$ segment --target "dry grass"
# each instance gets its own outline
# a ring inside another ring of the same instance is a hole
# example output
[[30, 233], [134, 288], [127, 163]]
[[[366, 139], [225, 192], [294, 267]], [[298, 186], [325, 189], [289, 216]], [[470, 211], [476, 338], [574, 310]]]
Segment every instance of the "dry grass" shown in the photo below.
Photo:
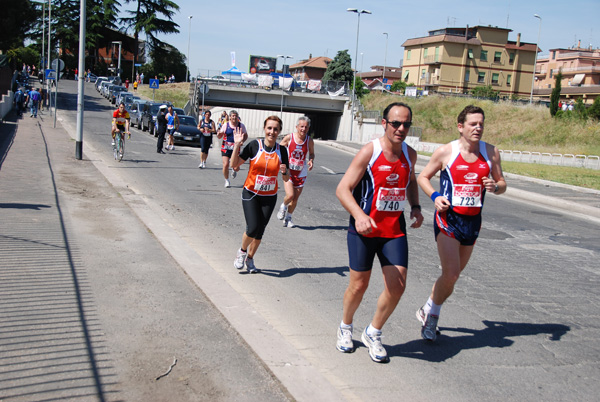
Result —
[[159, 85], [159, 89], [155, 90], [148, 88], [148, 85], [144, 85], [138, 88], [138, 93], [142, 96], [148, 99], [153, 99], [153, 91], [155, 100], [164, 100], [171, 101], [175, 107], [183, 108], [189, 99], [189, 93], [190, 83], [179, 83], [165, 84], [163, 83]]
[[592, 155], [600, 155], [600, 124], [592, 120], [585, 122], [574, 119], [555, 119], [550, 116], [549, 109], [543, 106], [517, 105], [510, 102], [495, 103], [490, 101], [436, 96], [431, 96], [420, 98], [395, 97], [378, 93], [373, 93], [366, 96], [363, 100], [366, 110], [382, 110], [392, 101], [401, 101], [410, 105], [413, 110], [415, 125], [423, 129], [423, 141], [445, 143], [457, 138], [456, 117], [463, 108], [469, 104], [474, 104], [483, 108], [486, 114], [486, 123], [485, 140], [505, 150], [513, 150]]

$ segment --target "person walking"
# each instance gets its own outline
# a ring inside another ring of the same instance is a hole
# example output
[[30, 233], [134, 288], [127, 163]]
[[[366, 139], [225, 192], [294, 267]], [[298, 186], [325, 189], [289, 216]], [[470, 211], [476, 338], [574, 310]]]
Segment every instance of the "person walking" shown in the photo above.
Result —
[[15, 93], [14, 95], [13, 102], [17, 116], [18, 117], [22, 117], [23, 113], [23, 104], [25, 97], [25, 96], [21, 88], [19, 87]]
[[278, 177], [280, 172], [284, 181], [289, 181], [289, 165], [287, 155], [287, 149], [276, 142], [278, 136], [282, 128], [282, 120], [276, 116], [268, 116], [264, 123], [264, 139], [253, 139], [240, 153], [240, 149], [246, 138], [240, 127], [235, 127], [234, 140], [234, 146], [231, 161], [232, 167], [238, 168], [249, 159], [250, 163], [247, 177], [242, 192], [242, 202], [246, 225], [246, 229], [242, 237], [242, 243], [233, 264], [236, 269], [242, 269], [245, 265], [247, 273], [257, 273], [261, 271], [254, 265], [254, 258], [263, 237], [264, 232], [277, 203]]
[[[223, 175], [225, 179], [225, 189], [230, 187], [229, 175], [230, 167], [230, 159], [231, 159], [235, 144], [234, 138], [234, 134], [239, 131], [243, 137], [242, 144], [247, 140], [248, 136], [246, 128], [239, 120], [239, 116], [237, 111], [233, 110], [229, 114], [229, 121], [221, 127], [217, 135], [217, 139], [222, 139], [221, 151], [223, 168]], [[235, 168], [231, 167], [231, 178], [234, 180], [240, 167]]]
[[167, 150], [174, 150], [174, 133], [179, 127], [179, 119], [176, 112], [173, 109], [173, 105], [168, 105], [168, 111], [166, 115], [167, 123]]
[[313, 139], [308, 136], [310, 125], [310, 119], [305, 116], [298, 117], [295, 133], [289, 134], [281, 141], [281, 145], [286, 146], [288, 150], [288, 156], [290, 167], [290, 180], [285, 183], [285, 198], [278, 211], [277, 218], [284, 221], [283, 227], [293, 228], [295, 225], [292, 220], [292, 215], [295, 210], [299, 198], [303, 190], [308, 171], [312, 170], [315, 156]]
[[395, 309], [405, 289], [408, 265], [408, 253], [407, 234], [404, 210], [410, 207], [411, 228], [419, 228], [423, 222], [415, 173], [417, 152], [404, 142], [412, 122], [412, 111], [407, 104], [396, 102], [387, 106], [383, 113], [382, 125], [385, 134], [363, 146], [353, 160], [337, 187], [336, 194], [342, 205], [351, 214], [347, 237], [349, 260], [349, 284], [344, 294], [342, 320], [338, 328], [336, 348], [341, 352], [350, 353], [354, 351], [354, 344], [352, 339], [354, 315], [360, 304], [369, 284], [375, 254], [381, 263], [385, 286], [379, 297], [375, 313], [371, 322], [363, 331], [361, 338], [374, 362], [389, 362], [388, 354], [381, 342], [382, 328]]
[[198, 128], [201, 132], [200, 142], [201, 148], [201, 159], [200, 163], [198, 167], [202, 169], [206, 168], [206, 162], [211, 144], [212, 144], [212, 137], [216, 132], [215, 124], [213, 120], [211, 120], [211, 112], [208, 110], [203, 113], [201, 122], [198, 124]]
[[161, 105], [158, 112], [157, 117], [157, 131], [158, 135], [157, 142], [157, 153], [164, 154], [163, 145], [167, 128], [167, 120], [165, 115], [167, 110], [167, 105]]
[[32, 117], [37, 118], [38, 108], [39, 102], [41, 98], [41, 95], [37, 88], [33, 88], [30, 92], [29, 90], [26, 101], [27, 104], [30, 108], [30, 117]]
[[[422, 338], [429, 341], [436, 341], [438, 332], [437, 326], [442, 305], [453, 292], [454, 286], [469, 260], [481, 227], [482, 218], [481, 213], [486, 193], [490, 192], [499, 195], [506, 191], [507, 185], [502, 172], [500, 154], [497, 148], [481, 140], [484, 130], [485, 111], [478, 107], [470, 105], [462, 110], [457, 119], [457, 127], [460, 134], [459, 138], [437, 149], [417, 180], [420, 187], [431, 199], [435, 204], [434, 232], [442, 269], [442, 273], [434, 284], [429, 299], [416, 313], [417, 319], [422, 323], [421, 334]], [[440, 191], [435, 191], [430, 180], [440, 171]]]

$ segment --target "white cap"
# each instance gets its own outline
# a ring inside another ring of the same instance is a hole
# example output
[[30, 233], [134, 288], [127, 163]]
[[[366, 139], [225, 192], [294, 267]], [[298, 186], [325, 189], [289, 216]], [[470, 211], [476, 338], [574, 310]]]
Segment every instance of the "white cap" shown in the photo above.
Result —
[[164, 104], [160, 106], [159, 109], [167, 109], [167, 105]]

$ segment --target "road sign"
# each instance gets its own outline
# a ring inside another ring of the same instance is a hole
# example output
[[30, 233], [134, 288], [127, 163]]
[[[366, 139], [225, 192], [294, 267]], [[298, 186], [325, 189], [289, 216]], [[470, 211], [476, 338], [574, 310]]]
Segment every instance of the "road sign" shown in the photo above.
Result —
[[51, 62], [51, 66], [53, 70], [62, 71], [64, 70], [65, 66], [65, 64], [63, 60], [59, 59], [56, 59]]
[[133, 65], [136, 67], [139, 67], [143, 65], [141, 64], [137, 63]]
[[209, 92], [209, 87], [208, 85], [203, 83], [203, 84], [200, 85], [199, 89], [201, 93], [206, 94]]
[[46, 69], [45, 72], [45, 79], [48, 80], [55, 80], [56, 78], [56, 71], [52, 69]]
[[159, 89], [159, 80], [157, 79], [150, 79], [149, 82], [149, 88], [154, 89]]

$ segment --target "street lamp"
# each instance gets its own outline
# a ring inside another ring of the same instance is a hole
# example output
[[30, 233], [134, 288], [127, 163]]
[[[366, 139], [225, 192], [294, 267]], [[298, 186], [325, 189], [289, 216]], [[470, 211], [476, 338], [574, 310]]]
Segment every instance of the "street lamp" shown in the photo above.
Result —
[[283, 60], [282, 71], [282, 75], [280, 79], [279, 80], [279, 86], [282, 92], [281, 99], [280, 119], [281, 117], [282, 119], [284, 94], [283, 83], [284, 74], [286, 63], [285, 65], [287, 58], [291, 59], [294, 57], [292, 56], [277, 55], [277, 58], [282, 58]]
[[189, 71], [190, 59], [190, 49], [191, 29], [191, 23], [193, 16], [191, 15], [187, 18], [189, 18], [189, 23], [188, 42], [188, 47], [187, 56], [186, 75], [185, 82], [188, 82]]
[[118, 43], [119, 48], [118, 61], [117, 70], [115, 76], [116, 76], [120, 77], [121, 69], [121, 57], [122, 41], [112, 41], [112, 44], [117, 45]]
[[364, 69], [364, 53], [362, 52], [360, 53], [361, 57], [361, 71], [365, 70]]
[[373, 14], [367, 10], [359, 10], [355, 8], [348, 8], [346, 12], [351, 12], [356, 13], [358, 17], [357, 26], [357, 34], [355, 54], [355, 67], [353, 73], [353, 78], [352, 89], [353, 87], [352, 96], [351, 116], [350, 137], [350, 142], [352, 139], [352, 135], [354, 120], [355, 95], [356, 93], [355, 87], [356, 85], [356, 75], [358, 56], [359, 29], [360, 23], [360, 14]]
[[538, 45], [540, 40], [541, 26], [542, 19], [538, 14], [534, 14], [534, 17], [539, 19], [538, 37], [537, 39], [535, 51], [534, 65], [533, 68], [532, 81], [530, 97], [530, 104], [532, 104], [533, 98], [533, 91], [535, 78], [535, 74], [537, 61]]
[[387, 59], [387, 52], [388, 38], [388, 34], [389, 33], [385, 32], [382, 34], [386, 35], [386, 43], [384, 61], [383, 71], [382, 86], [382, 93], [385, 87], [385, 74]]

